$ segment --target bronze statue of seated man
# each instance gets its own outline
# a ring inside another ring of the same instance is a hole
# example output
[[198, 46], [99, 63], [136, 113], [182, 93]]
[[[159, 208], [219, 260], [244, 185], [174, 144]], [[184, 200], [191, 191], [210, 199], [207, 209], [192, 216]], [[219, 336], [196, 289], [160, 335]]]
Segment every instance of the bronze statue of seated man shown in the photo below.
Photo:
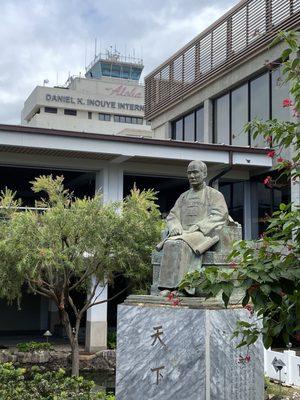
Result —
[[170, 212], [167, 219], [168, 236], [155, 248], [160, 252], [163, 248], [163, 253], [161, 259], [157, 285], [160, 290], [165, 289], [175, 290], [186, 273], [196, 269], [200, 269], [202, 264], [203, 254], [219, 241], [219, 236], [218, 232], [226, 225], [232, 221], [228, 214], [228, 209], [223, 195], [217, 190], [206, 185], [205, 180], [207, 176], [207, 169], [206, 164], [201, 161], [192, 161], [188, 166], [187, 172], [188, 178], [191, 188], [187, 191], [180, 195]]

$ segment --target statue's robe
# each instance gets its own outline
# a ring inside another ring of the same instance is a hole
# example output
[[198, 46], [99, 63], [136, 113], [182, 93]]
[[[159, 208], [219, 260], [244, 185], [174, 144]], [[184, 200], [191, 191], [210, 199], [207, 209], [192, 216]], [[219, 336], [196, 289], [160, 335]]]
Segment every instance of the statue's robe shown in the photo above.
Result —
[[[182, 241], [182, 251], [186, 253], [190, 251], [199, 257], [219, 240], [217, 233], [218, 229], [228, 222], [228, 209], [222, 193], [204, 184], [200, 190], [196, 191], [193, 188], [185, 192], [179, 197], [167, 218], [167, 226], [170, 232], [175, 227], [180, 227], [183, 231], [182, 235], [168, 237], [156, 247], [159, 250], [164, 248], [164, 253], [162, 259], [158, 286], [162, 288], [176, 288], [186, 272], [190, 272], [190, 265], [186, 262], [190, 257], [174, 257], [174, 248], [178, 249], [178, 246], [174, 247], [174, 241]], [[189, 229], [196, 224], [198, 229], [194, 232], [189, 232]], [[200, 259], [202, 258], [198, 257], [199, 261], [198, 266], [201, 265]]]

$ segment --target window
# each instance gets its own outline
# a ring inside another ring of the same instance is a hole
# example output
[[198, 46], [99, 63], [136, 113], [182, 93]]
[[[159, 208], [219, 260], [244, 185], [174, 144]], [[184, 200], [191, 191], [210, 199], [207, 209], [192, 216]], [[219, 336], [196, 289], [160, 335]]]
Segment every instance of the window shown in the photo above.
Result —
[[141, 118], [130, 116], [123, 116], [115, 115], [114, 118], [114, 122], [126, 123], [135, 124], [143, 124], [143, 118]]
[[219, 191], [223, 194], [227, 204], [230, 216], [236, 221], [243, 225], [244, 225], [244, 182], [224, 182], [220, 181], [219, 184]]
[[230, 144], [238, 146], [246, 146], [250, 144], [253, 147], [266, 147], [267, 144], [262, 136], [255, 139], [244, 132], [244, 125], [249, 121], [254, 119], [267, 120], [271, 118], [275, 118], [281, 120], [290, 120], [289, 109], [282, 106], [283, 99], [289, 96], [288, 87], [284, 84], [279, 67], [278, 69], [271, 71], [265, 73], [230, 91], [224, 95], [214, 100], [214, 143], [221, 143]]
[[190, 114], [184, 117], [184, 135], [185, 141], [195, 141], [195, 114], [193, 113]]
[[196, 111], [196, 141], [200, 142], [204, 142], [204, 108], [202, 107]]
[[71, 109], [64, 109], [64, 115], [68, 115], [75, 116], [77, 115], [77, 110]]
[[174, 129], [175, 127], [173, 138], [176, 140], [183, 140], [183, 119], [180, 119], [174, 123]]
[[272, 103], [272, 118], [276, 118], [276, 119], [285, 121], [289, 120], [290, 116], [290, 111], [289, 107], [283, 107], [282, 105], [283, 99], [288, 98], [290, 96], [288, 88], [288, 84], [286, 84], [279, 68], [272, 71], [271, 81]]
[[[270, 105], [269, 98], [270, 100], [269, 81], [269, 73], [266, 73], [251, 81], [250, 82], [250, 120], [256, 119], [266, 120], [270, 118]], [[265, 147], [266, 145], [265, 141], [263, 137], [258, 137], [255, 139], [251, 138], [251, 147]]]
[[204, 138], [204, 111], [203, 106], [191, 112], [177, 120], [172, 122], [172, 138], [176, 140], [189, 141], [193, 142], [198, 141], [203, 142]]
[[88, 114], [88, 119], [92, 119], [92, 112], [89, 111]]
[[57, 108], [51, 107], [45, 107], [45, 113], [50, 113], [57, 114]]
[[248, 121], [248, 85], [246, 84], [231, 92], [231, 125], [232, 145], [241, 146], [247, 146], [249, 143], [249, 135], [244, 132], [244, 126]]
[[99, 120], [102, 121], [110, 121], [111, 119], [111, 115], [109, 114], [99, 113]]
[[215, 130], [214, 133], [215, 143], [223, 144], [230, 144], [230, 120], [229, 115], [230, 105], [229, 101], [230, 99], [229, 94], [227, 94], [215, 100], [214, 105], [214, 126]]

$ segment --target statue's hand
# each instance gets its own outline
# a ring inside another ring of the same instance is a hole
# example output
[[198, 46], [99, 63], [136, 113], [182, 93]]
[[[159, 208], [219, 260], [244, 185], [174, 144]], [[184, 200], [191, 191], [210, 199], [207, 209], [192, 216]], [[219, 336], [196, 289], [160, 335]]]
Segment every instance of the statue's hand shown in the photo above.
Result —
[[178, 227], [173, 227], [169, 232], [169, 236], [173, 236], [180, 235], [184, 232], [183, 231], [181, 227], [177, 226]]
[[196, 225], [192, 225], [188, 230], [189, 233], [191, 233], [195, 232], [199, 230], [199, 227]]

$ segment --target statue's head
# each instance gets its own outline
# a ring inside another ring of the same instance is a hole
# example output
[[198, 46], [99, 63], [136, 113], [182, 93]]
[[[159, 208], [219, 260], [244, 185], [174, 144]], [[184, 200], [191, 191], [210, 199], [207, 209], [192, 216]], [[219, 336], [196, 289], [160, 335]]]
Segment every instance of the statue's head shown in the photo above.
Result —
[[200, 188], [202, 185], [204, 181], [207, 176], [207, 168], [206, 164], [201, 161], [199, 161], [195, 160], [195, 161], [190, 162], [187, 169], [188, 180], [189, 180], [191, 186], [195, 189]]

